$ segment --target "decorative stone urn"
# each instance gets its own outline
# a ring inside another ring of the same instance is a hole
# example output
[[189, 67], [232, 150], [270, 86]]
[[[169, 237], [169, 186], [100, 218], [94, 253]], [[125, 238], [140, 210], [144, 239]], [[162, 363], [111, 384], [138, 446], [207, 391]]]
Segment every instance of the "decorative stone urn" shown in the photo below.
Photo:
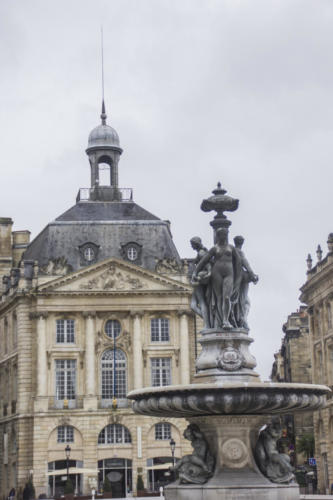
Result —
[[172, 500], [299, 500], [299, 490], [288, 455], [279, 452], [276, 443], [281, 434], [281, 426], [277, 415], [318, 409], [324, 405], [329, 388], [325, 386], [306, 384], [280, 383], [262, 383], [255, 371], [256, 361], [248, 349], [253, 340], [248, 335], [247, 315], [249, 310], [248, 283], [257, 283], [258, 277], [252, 270], [242, 250], [244, 239], [240, 236], [234, 237], [235, 247], [228, 243], [228, 228], [230, 224], [222, 210], [236, 210], [239, 202], [225, 196], [220, 184], [213, 197], [203, 202], [203, 211], [216, 210], [217, 214], [212, 224], [215, 232], [215, 244], [209, 251], [203, 246], [199, 237], [192, 238], [192, 246], [198, 253], [192, 279], [194, 290], [191, 306], [197, 314], [202, 315], [205, 324], [200, 341], [202, 349], [196, 361], [196, 372], [194, 384], [183, 386], [150, 387], [130, 392], [127, 397], [133, 400], [133, 408], [136, 413], [152, 416], [185, 418], [190, 423], [183, 436], [192, 442], [193, 454], [182, 457], [173, 468], [179, 479], [165, 488], [165, 499]]

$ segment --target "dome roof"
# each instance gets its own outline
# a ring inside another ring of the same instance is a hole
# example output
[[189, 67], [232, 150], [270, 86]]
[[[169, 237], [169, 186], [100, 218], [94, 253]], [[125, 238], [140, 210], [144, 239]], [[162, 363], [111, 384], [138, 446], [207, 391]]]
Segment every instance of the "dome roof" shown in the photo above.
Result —
[[88, 145], [87, 152], [92, 148], [116, 148], [122, 152], [122, 150], [120, 147], [119, 137], [115, 129], [110, 126], [106, 124], [106, 120], [107, 116], [105, 110], [105, 104], [103, 98], [102, 104], [102, 108], [101, 119], [102, 123], [96, 127], [90, 132], [88, 140]]
[[90, 134], [88, 140], [88, 148], [99, 147], [113, 147], [120, 148], [119, 137], [115, 129], [108, 125], [104, 124], [100, 124], [92, 130]]

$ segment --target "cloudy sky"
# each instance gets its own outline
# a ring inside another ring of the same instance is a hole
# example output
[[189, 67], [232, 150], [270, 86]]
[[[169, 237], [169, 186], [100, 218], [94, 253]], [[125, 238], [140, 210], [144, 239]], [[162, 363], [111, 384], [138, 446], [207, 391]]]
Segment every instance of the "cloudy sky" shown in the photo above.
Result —
[[231, 237], [240, 233], [246, 238], [244, 249], [260, 281], [251, 291], [251, 334], [256, 341], [252, 349], [257, 358], [259, 371], [264, 379], [269, 378], [274, 352], [279, 348], [282, 335], [281, 327], [288, 314], [298, 308], [299, 289], [306, 277], [306, 255], [310, 251], [315, 259], [316, 244], [321, 243], [325, 253], [328, 233], [332, 231], [333, 149], [333, 2], [329, 0], [73, 0], [28, 0], [1, 0], [0, 5], [0, 68], [1, 192], [0, 215], [14, 218], [14, 230], [29, 229], [34, 238], [44, 226], [74, 204], [78, 187], [89, 187], [89, 165], [85, 152], [89, 132], [99, 121], [101, 96], [100, 25], [104, 26], [105, 96], [109, 123], [118, 131], [124, 152], [120, 164], [120, 186], [134, 188], [135, 201], [163, 219], [170, 219], [175, 242], [183, 258], [194, 256], [188, 241], [194, 235], [200, 235], [208, 247], [212, 246], [211, 215], [200, 211], [201, 201], [220, 180], [230, 195], [240, 199], [239, 211], [232, 215]]

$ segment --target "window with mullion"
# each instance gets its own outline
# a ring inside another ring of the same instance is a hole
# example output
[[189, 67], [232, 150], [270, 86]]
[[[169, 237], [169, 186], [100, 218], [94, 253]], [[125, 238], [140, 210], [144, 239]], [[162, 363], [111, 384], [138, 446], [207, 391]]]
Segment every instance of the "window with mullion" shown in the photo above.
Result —
[[164, 422], [160, 423], [155, 424], [155, 440], [170, 440], [171, 438], [171, 424]]
[[74, 430], [72, 426], [59, 426], [57, 429], [57, 442], [60, 443], [65, 443], [74, 442]]
[[55, 360], [56, 372], [56, 399], [59, 400], [65, 400], [63, 399], [71, 400], [75, 399], [76, 393], [76, 360], [70, 359], [71, 360]]
[[122, 444], [131, 443], [131, 436], [129, 430], [124, 426], [120, 424], [110, 424], [104, 428], [100, 433], [98, 439], [98, 444]]
[[167, 342], [170, 340], [169, 333], [169, 319], [167, 318], [152, 318], [151, 321], [151, 341], [154, 342]]
[[166, 386], [171, 384], [171, 358], [151, 358], [151, 382], [153, 387], [162, 386]]
[[75, 343], [75, 323], [74, 319], [60, 319], [56, 320], [56, 343]]
[[[115, 357], [113, 350], [109, 350], [104, 353], [101, 360], [102, 384], [102, 399], [106, 400], [111, 399], [114, 397], [125, 400], [127, 392], [127, 366], [125, 354], [120, 349], [116, 349]], [[116, 360], [115, 367], [114, 368], [114, 356]], [[114, 385], [114, 374], [115, 376], [115, 388]]]

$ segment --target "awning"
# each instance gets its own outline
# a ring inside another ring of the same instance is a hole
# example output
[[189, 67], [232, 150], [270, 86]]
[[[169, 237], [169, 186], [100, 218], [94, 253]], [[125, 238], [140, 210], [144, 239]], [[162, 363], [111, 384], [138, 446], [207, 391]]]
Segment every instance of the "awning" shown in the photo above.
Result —
[[[80, 468], [76, 467], [69, 467], [68, 471], [70, 475], [71, 474], [84, 474], [88, 475], [88, 474], [92, 475], [96, 475], [99, 473], [99, 469]], [[62, 476], [67, 475], [67, 468], [63, 469], [61, 469], [50, 471], [46, 474], [49, 476], [64, 475]]]
[[145, 468], [148, 470], [165, 470], [169, 469], [172, 465], [172, 463], [165, 463], [163, 464], [159, 464], [147, 467]]

